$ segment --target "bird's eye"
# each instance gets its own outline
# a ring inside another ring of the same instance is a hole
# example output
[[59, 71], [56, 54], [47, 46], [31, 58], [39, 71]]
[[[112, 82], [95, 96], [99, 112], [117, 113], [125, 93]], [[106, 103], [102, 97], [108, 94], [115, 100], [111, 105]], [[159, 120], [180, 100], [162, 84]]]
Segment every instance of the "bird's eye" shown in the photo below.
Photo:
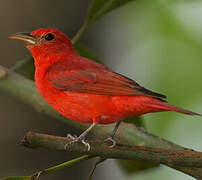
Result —
[[55, 37], [53, 34], [49, 33], [45, 35], [45, 39], [49, 41], [53, 40]]

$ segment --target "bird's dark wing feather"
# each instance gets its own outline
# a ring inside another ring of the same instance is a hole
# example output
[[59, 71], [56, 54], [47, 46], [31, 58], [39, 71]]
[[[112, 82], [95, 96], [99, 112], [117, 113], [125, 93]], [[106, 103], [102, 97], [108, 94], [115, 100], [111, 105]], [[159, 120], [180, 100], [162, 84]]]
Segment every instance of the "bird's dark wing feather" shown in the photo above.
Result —
[[[166, 96], [161, 94], [156, 93], [146, 89], [131, 79], [128, 78], [124, 76], [111, 71], [107, 71], [95, 69], [87, 69], [85, 70], [73, 70], [66, 72], [62, 75], [62, 77], [58, 77], [54, 75], [54, 77], [52, 77], [50, 72], [49, 79], [50, 81], [56, 89], [62, 90], [65, 91], [71, 91], [75, 92], [93, 94], [102, 95], [123, 96], [148, 96], [152, 97], [165, 101], [160, 98], [166, 98]], [[61, 76], [61, 72], [60, 75]]]

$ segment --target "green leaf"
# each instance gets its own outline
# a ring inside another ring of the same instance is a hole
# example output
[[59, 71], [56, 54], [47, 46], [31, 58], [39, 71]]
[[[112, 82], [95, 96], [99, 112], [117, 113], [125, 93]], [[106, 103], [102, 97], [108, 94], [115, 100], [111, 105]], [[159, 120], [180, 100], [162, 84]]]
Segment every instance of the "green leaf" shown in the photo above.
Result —
[[127, 174], [131, 174], [141, 172], [145, 170], [147, 170], [153, 168], [159, 167], [159, 164], [156, 164], [148, 162], [141, 162], [126, 160], [119, 160], [117, 161], [122, 168]]
[[1, 180], [31, 180], [31, 177], [29, 176], [11, 176], [9, 177], [5, 177], [0, 179]]
[[90, 5], [86, 21], [88, 25], [93, 23], [102, 16], [108, 12], [129, 2], [133, 0], [92, 0], [91, 5]]

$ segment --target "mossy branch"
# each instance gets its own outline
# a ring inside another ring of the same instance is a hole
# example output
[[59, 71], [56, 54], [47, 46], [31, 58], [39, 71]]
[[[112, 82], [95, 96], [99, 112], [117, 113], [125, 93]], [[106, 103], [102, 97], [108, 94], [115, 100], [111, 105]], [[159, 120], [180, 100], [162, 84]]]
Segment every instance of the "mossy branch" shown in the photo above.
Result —
[[163, 164], [169, 166], [193, 167], [198, 168], [202, 168], [202, 152], [199, 152], [187, 150], [175, 150], [159, 148], [155, 148], [140, 146], [131, 146], [120, 144], [112, 148], [107, 144], [102, 141], [87, 141], [91, 147], [89, 151], [88, 151], [87, 147], [80, 142], [72, 144], [70, 144], [67, 149], [67, 144], [73, 141], [69, 138], [50, 135], [31, 132], [28, 132], [23, 139], [20, 144], [20, 145], [31, 148], [42, 148], [58, 150], [63, 150], [68, 152], [72, 152], [82, 154], [87, 154], [93, 156], [98, 156], [103, 157], [109, 159], [109, 158], [118, 159], [132, 160], [141, 161], [147, 161], [159, 164]]

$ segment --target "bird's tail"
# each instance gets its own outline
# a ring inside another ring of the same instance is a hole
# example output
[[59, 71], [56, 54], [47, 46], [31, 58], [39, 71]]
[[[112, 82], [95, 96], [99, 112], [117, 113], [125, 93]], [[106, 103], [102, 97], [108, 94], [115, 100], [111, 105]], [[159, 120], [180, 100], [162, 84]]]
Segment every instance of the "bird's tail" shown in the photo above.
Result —
[[170, 105], [168, 105], [172, 111], [174, 111], [185, 114], [189, 115], [193, 115], [202, 116], [202, 114], [197, 113], [192, 111], [177, 107]]
[[175, 111], [183, 114], [192, 115], [202, 116], [202, 114], [198, 113], [188, 110], [174, 106], [167, 104], [163, 102], [158, 101], [158, 103], [150, 104], [150, 107], [156, 108], [163, 111]]

